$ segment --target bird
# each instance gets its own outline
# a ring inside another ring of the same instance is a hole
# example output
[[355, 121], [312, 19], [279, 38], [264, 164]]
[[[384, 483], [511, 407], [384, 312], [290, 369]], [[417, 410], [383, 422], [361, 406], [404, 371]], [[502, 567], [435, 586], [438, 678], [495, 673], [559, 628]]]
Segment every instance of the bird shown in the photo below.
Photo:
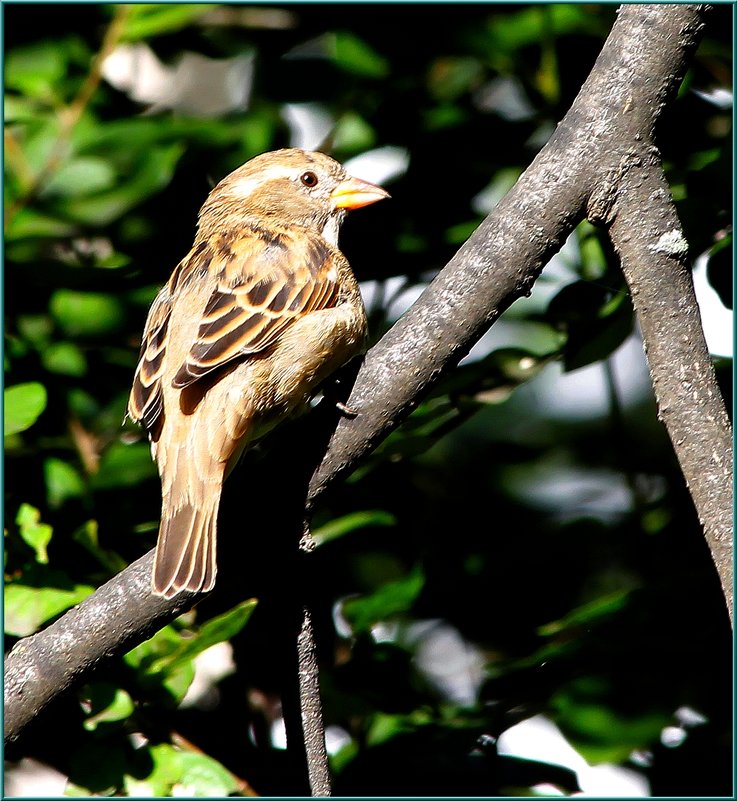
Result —
[[152, 594], [170, 599], [183, 591], [208, 592], [215, 586], [217, 519], [223, 483], [243, 453], [282, 421], [305, 410], [332, 373], [366, 349], [367, 319], [357, 279], [338, 245], [339, 230], [347, 212], [390, 197], [384, 188], [351, 176], [341, 164], [321, 152], [287, 148], [260, 154], [230, 173], [215, 186], [200, 209], [194, 243], [155, 298], [147, 316], [126, 414], [147, 430], [161, 482], [162, 508], [151, 582]]

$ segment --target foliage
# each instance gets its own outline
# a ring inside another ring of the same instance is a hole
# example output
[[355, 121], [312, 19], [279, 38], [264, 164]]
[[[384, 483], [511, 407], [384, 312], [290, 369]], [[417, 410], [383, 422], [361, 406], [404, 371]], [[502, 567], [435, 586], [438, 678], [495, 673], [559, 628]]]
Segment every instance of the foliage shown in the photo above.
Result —
[[[359, 213], [345, 225], [343, 247], [368, 292], [372, 338], [377, 339], [500, 198], [541, 147], [581, 86], [614, 19], [614, 6], [423, 6], [423, 35], [417, 35], [416, 6], [81, 5], [5, 6], [5, 247], [6, 645], [43, 627], [155, 544], [160, 488], [143, 434], [123, 418], [147, 305], [192, 240], [197, 211], [212, 182], [258, 152], [300, 142], [294, 118], [306, 115], [326, 132], [321, 147], [343, 160], [389, 146], [406, 150], [409, 165], [388, 182], [393, 201]], [[632, 307], [614, 257], [601, 231], [583, 223], [532, 293], [511, 307], [477, 352], [446, 379], [317, 512], [313, 581], [327, 723], [342, 745], [330, 748], [340, 794], [525, 795], [546, 784], [572, 793], [578, 778], [551, 758], [527, 759], [500, 750], [499, 738], [520, 720], [546, 714], [588, 762], [627, 765], [647, 778], [653, 795], [729, 794], [729, 639], [719, 589], [691, 504], [648, 392], [623, 393], [620, 357], [633, 332]], [[262, 543], [281, 532], [242, 530], [249, 459], [228, 482], [222, 517], [232, 577], [205, 602], [48, 710], [5, 755], [10, 761], [33, 755], [69, 776], [68, 795], [210, 796], [300, 793], [300, 777], [273, 735], [286, 675], [278, 602], [288, 591], [279, 559], [261, 555]], [[710, 251], [709, 281], [731, 306], [731, 113], [703, 94], [731, 86], [730, 10], [719, 7], [678, 100], [659, 131], [662, 148], [693, 255]], [[112, 75], [110, 57], [133, 58], [169, 82], [160, 97]], [[230, 641], [234, 664], [201, 692], [192, 690], [196, 673]], [[687, 707], [704, 719], [674, 747], [664, 746], [661, 733]], [[601, 385], [599, 404], [565, 409], [564, 381], [583, 375], [582, 398]], [[255, 496], [262, 505], [280, 505], [276, 489]], [[732, 361], [722, 361], [719, 376], [728, 393]]]

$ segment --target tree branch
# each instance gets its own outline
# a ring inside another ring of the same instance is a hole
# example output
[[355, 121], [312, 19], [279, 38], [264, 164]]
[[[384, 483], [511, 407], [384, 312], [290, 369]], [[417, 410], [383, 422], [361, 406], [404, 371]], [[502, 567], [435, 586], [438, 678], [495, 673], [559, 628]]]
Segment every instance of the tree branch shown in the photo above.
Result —
[[[543, 267], [585, 214], [612, 226], [637, 303], [663, 417], [669, 427], [679, 406], [678, 425], [701, 425], [706, 403], [696, 404], [683, 382], [665, 381], [652, 364], [665, 364], [650, 336], [663, 337], [658, 346], [666, 353], [679, 336], [703, 341], [693, 314], [676, 315], [670, 328], [651, 330], [639, 298], [646, 286], [657, 294], [658, 283], [647, 283], [637, 258], [627, 251], [622, 238], [637, 225], [622, 198], [631, 188], [623, 168], [632, 153], [641, 153], [667, 100], [674, 96], [703, 25], [705, 6], [685, 5], [624, 6], [586, 83], [554, 135], [510, 192], [470, 238], [412, 307], [368, 354], [347, 404], [360, 411], [355, 419], [344, 418], [337, 427], [326, 454], [310, 483], [308, 504], [311, 508], [332, 482], [346, 473], [405, 418], [442, 374], [451, 369], [507, 307], [530, 289]], [[6, 738], [16, 738], [25, 724], [54, 696], [91, 671], [103, 658], [127, 650], [194, 603], [194, 597], [168, 602], [149, 595], [148, 583], [153, 551], [107, 583], [79, 607], [42, 632], [19, 643], [6, 658]], [[705, 493], [715, 502], [704, 505], [699, 487], [719, 487], [724, 480], [731, 441], [722, 402], [702, 348], [698, 367], [687, 380], [698, 380], [702, 400], [712, 392], [710, 407], [713, 418], [715, 453], [700, 462], [698, 480], [686, 477], [707, 531], [727, 532], [732, 510], [725, 511], [725, 493]], [[669, 310], [693, 303], [689, 274], [683, 269], [683, 275], [669, 291]], [[655, 271], [683, 266], [682, 260], [661, 253]], [[670, 432], [681, 458], [681, 433]], [[648, 254], [652, 231], [639, 255]], [[691, 464], [690, 451], [681, 460]], [[727, 537], [711, 535], [722, 544]], [[142, 578], [132, 584], [131, 573]]]
[[686, 265], [687, 246], [664, 179], [657, 151], [653, 150], [628, 171], [621, 187], [616, 215], [610, 229], [611, 238], [618, 252], [637, 314], [661, 420], [666, 427], [701, 522], [721, 583], [731, 621], [733, 616], [732, 512], [733, 508], [731, 427], [721, 397], [704, 337], [690, 271]]

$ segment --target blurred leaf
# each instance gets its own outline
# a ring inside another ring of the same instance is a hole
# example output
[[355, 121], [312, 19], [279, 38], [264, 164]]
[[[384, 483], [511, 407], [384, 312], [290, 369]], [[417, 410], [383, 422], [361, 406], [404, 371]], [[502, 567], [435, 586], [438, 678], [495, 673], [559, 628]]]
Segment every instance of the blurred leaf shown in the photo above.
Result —
[[351, 598], [346, 600], [343, 606], [343, 613], [355, 633], [369, 631], [375, 623], [387, 620], [410, 609], [422, 590], [426, 579], [420, 567], [415, 567], [407, 576], [395, 581], [388, 582], [371, 594], [360, 598]]
[[97, 474], [91, 477], [91, 484], [97, 490], [104, 490], [127, 486], [133, 486], [145, 480], [155, 477], [157, 473], [148, 444], [142, 443], [124, 444], [120, 442], [113, 442], [105, 451], [102, 456]]
[[663, 728], [671, 722], [671, 714], [648, 710], [626, 716], [612, 708], [609, 702], [609, 687], [593, 678], [583, 677], [560, 689], [551, 699], [551, 703], [556, 712], [555, 720], [566, 737], [590, 764], [623, 763], [633, 751], [644, 748], [657, 741]]
[[333, 61], [338, 67], [348, 72], [374, 78], [381, 78], [389, 75], [389, 63], [366, 43], [352, 32], [346, 31], [335, 32], [333, 41], [334, 45]]
[[19, 91], [28, 96], [47, 100], [53, 97], [65, 74], [66, 66], [62, 50], [55, 41], [48, 40], [31, 44], [21, 48], [14, 48], [5, 55], [5, 86]]
[[72, 342], [54, 342], [41, 352], [42, 363], [48, 372], [76, 377], [81, 377], [87, 373], [87, 361], [80, 348]]
[[[5, 621], [5, 631], [8, 636], [24, 637], [34, 633], [45, 623], [64, 611], [81, 602], [93, 592], [95, 588], [85, 585], [75, 585], [68, 590], [53, 586], [37, 587], [24, 585], [16, 581], [6, 582], [4, 599]], [[49, 579], [62, 578], [61, 574], [49, 572]]]
[[605, 595], [574, 609], [561, 619], [547, 624], [538, 629], [538, 633], [542, 636], [553, 636], [568, 630], [575, 630], [580, 628], [599, 624], [602, 620], [614, 615], [627, 605], [632, 588], [627, 588]]
[[30, 238], [62, 238], [71, 236], [76, 228], [68, 222], [30, 208], [24, 208], [17, 212], [8, 222], [5, 229], [6, 242], [10, 242]]
[[53, 509], [60, 507], [66, 500], [83, 496], [86, 489], [84, 481], [77, 470], [69, 463], [55, 457], [47, 457], [44, 461], [44, 475], [49, 506]]
[[169, 34], [186, 27], [217, 6], [217, 4], [146, 4], [140, 3], [129, 6], [131, 11], [126, 20], [122, 39], [133, 41], [148, 38], [158, 34]]
[[601, 285], [583, 281], [577, 281], [562, 288], [549, 304], [546, 316], [551, 323], [568, 334], [564, 350], [564, 368], [570, 371], [609, 357], [632, 332], [634, 321], [631, 299], [626, 291], [611, 290]]
[[50, 525], [41, 523], [41, 515], [39, 510], [23, 502], [19, 508], [16, 518], [16, 523], [19, 527], [20, 537], [34, 550], [37, 562], [44, 564], [48, 563], [47, 547], [54, 531]]
[[43, 189], [42, 196], [58, 195], [68, 197], [87, 196], [109, 188], [114, 185], [116, 178], [115, 171], [109, 163], [101, 158], [90, 156], [80, 156], [65, 163], [56, 171]]
[[[24, 163], [35, 178], [41, 174], [42, 170], [46, 169], [58, 145], [62, 128], [60, 120], [55, 116], [40, 116], [30, 125], [26, 126], [24, 130], [25, 134], [21, 142]], [[62, 155], [67, 156], [68, 152]]]
[[47, 400], [46, 388], [42, 384], [35, 382], [30, 382], [9, 387], [4, 390], [4, 436], [19, 433], [31, 427], [46, 408]]
[[353, 112], [346, 112], [337, 121], [333, 134], [333, 145], [336, 151], [340, 151], [348, 153], [357, 153], [365, 151], [375, 146], [376, 142], [376, 133], [369, 123], [361, 116]]
[[99, 546], [98, 529], [98, 524], [96, 520], [89, 520], [73, 533], [72, 538], [93, 555], [110, 574], [114, 574], [119, 572], [127, 566], [127, 562], [118, 555], [112, 551], [104, 549]]
[[20, 314], [16, 321], [20, 334], [37, 348], [46, 350], [49, 346], [49, 340], [54, 329], [54, 323], [44, 314]]
[[38, 104], [29, 98], [24, 96], [18, 96], [7, 93], [4, 96], [4, 120], [6, 125], [16, 122], [27, 121], [36, 119], [39, 113]]
[[66, 335], [73, 337], [100, 336], [116, 330], [125, 322], [125, 311], [120, 301], [114, 295], [90, 292], [79, 292], [71, 290], [60, 289], [53, 293], [49, 305], [51, 313]]
[[441, 395], [446, 394], [458, 399], [468, 398], [481, 403], [500, 403], [507, 399], [511, 393], [517, 386], [533, 379], [549, 362], [551, 357], [555, 356], [563, 338], [547, 326], [550, 336], [547, 342], [540, 338], [542, 354], [519, 348], [498, 348], [480, 360], [463, 365], [441, 382], [433, 394]]
[[127, 180], [117, 182], [113, 188], [91, 196], [71, 197], [65, 200], [63, 208], [64, 213], [76, 221], [91, 225], [104, 226], [119, 218], [150, 196], [169, 184], [177, 162], [184, 151], [184, 144], [174, 143], [169, 145], [156, 147], [140, 153], [135, 163], [130, 166]]
[[383, 510], [366, 510], [348, 514], [320, 526], [312, 532], [316, 544], [321, 545], [331, 540], [336, 539], [361, 528], [376, 526], [389, 526], [396, 525], [396, 518], [390, 513]]
[[428, 75], [428, 81], [431, 91], [435, 97], [441, 100], [452, 100], [457, 98], [462, 94], [470, 91], [478, 86], [483, 77], [483, 69], [479, 60], [473, 57], [467, 56], [465, 57], [443, 57], [433, 62]]

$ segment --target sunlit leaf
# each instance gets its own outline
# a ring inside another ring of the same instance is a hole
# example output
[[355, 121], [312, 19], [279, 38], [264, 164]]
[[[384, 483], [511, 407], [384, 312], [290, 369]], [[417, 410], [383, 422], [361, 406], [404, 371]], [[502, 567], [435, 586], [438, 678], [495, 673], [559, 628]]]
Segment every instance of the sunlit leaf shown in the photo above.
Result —
[[20, 536], [34, 551], [38, 562], [42, 564], [48, 564], [47, 547], [52, 538], [53, 530], [50, 525], [42, 523], [39, 510], [23, 502], [19, 508], [16, 518], [16, 523], [19, 527]]
[[20, 637], [28, 636], [36, 631], [45, 623], [60, 613], [81, 602], [93, 592], [94, 588], [86, 585], [75, 585], [68, 589], [63, 589], [55, 586], [37, 587], [29, 586], [16, 582], [12, 582], [5, 585], [5, 631], [8, 635]]
[[117, 330], [125, 320], [125, 311], [119, 300], [114, 295], [92, 292], [83, 292], [61, 289], [52, 294], [49, 306], [51, 313], [64, 332], [70, 337], [100, 336]]
[[171, 654], [161, 659], [152, 666], [152, 671], [169, 671], [193, 660], [196, 656], [217, 643], [229, 640], [237, 634], [248, 621], [257, 604], [257, 599], [248, 599], [223, 614], [208, 621], [201, 625], [195, 637], [182, 641], [178, 649]]
[[80, 156], [62, 165], [53, 175], [51, 179], [44, 188], [43, 194], [47, 196], [54, 195], [73, 197], [90, 195], [109, 188], [115, 183], [116, 175], [112, 165], [101, 158], [90, 156]]
[[330, 521], [312, 531], [312, 535], [317, 544], [321, 545], [329, 541], [336, 539], [361, 528], [377, 526], [391, 526], [396, 524], [396, 518], [389, 512], [382, 510], [366, 510], [348, 514]]
[[123, 34], [123, 38], [130, 41], [144, 39], [155, 35], [172, 33], [193, 23], [213, 7], [208, 4], [135, 4], [130, 6], [131, 12], [126, 20]]
[[59, 84], [64, 75], [66, 66], [62, 51], [52, 39], [31, 44], [21, 48], [13, 48], [5, 57], [5, 67], [4, 74], [6, 87], [16, 89], [25, 95], [43, 99], [50, 99], [56, 92]]
[[83, 724], [84, 728], [89, 731], [93, 731], [102, 723], [111, 723], [127, 719], [132, 713], [134, 709], [134, 704], [129, 694], [124, 690], [106, 682], [99, 682], [89, 686], [84, 694], [85, 700], [89, 707], [89, 713]]
[[102, 455], [98, 472], [91, 479], [92, 486], [96, 489], [112, 489], [125, 486], [133, 486], [156, 475], [156, 469], [152, 459], [149, 446], [145, 443], [124, 444], [120, 442], [114, 442]]
[[6, 241], [15, 241], [30, 238], [48, 238], [57, 237], [61, 238], [71, 236], [75, 230], [75, 226], [64, 220], [59, 219], [46, 213], [39, 212], [34, 209], [25, 208], [20, 210], [11, 217], [5, 229]]
[[106, 225], [115, 220], [153, 194], [165, 187], [170, 181], [177, 162], [184, 151], [184, 146], [178, 142], [169, 145], [158, 147], [140, 154], [140, 158], [130, 167], [129, 174], [124, 180], [118, 180], [112, 188], [89, 196], [68, 198], [64, 203], [64, 213], [76, 221], [99, 226]]
[[75, 344], [71, 342], [54, 342], [42, 351], [41, 356], [43, 365], [49, 372], [64, 375], [79, 377], [85, 375], [87, 371], [87, 361], [81, 349]]
[[398, 580], [386, 583], [369, 595], [358, 598], [351, 598], [345, 601], [343, 608], [343, 613], [355, 632], [368, 631], [375, 623], [389, 619], [398, 614], [408, 611], [420, 593], [425, 583], [425, 578], [421, 569], [417, 566], [406, 576]]
[[363, 40], [351, 32], [343, 31], [334, 34], [333, 45], [334, 43], [333, 59], [337, 66], [348, 72], [375, 78], [385, 77], [389, 71], [389, 65], [386, 59], [381, 56]]
[[68, 499], [82, 497], [85, 492], [85, 483], [77, 470], [69, 463], [55, 457], [49, 457], [44, 460], [44, 475], [46, 486], [48, 503], [51, 508], [58, 508]]
[[36, 382], [30, 382], [9, 387], [4, 390], [4, 437], [21, 432], [31, 427], [46, 408], [47, 398], [46, 388], [41, 384]]

